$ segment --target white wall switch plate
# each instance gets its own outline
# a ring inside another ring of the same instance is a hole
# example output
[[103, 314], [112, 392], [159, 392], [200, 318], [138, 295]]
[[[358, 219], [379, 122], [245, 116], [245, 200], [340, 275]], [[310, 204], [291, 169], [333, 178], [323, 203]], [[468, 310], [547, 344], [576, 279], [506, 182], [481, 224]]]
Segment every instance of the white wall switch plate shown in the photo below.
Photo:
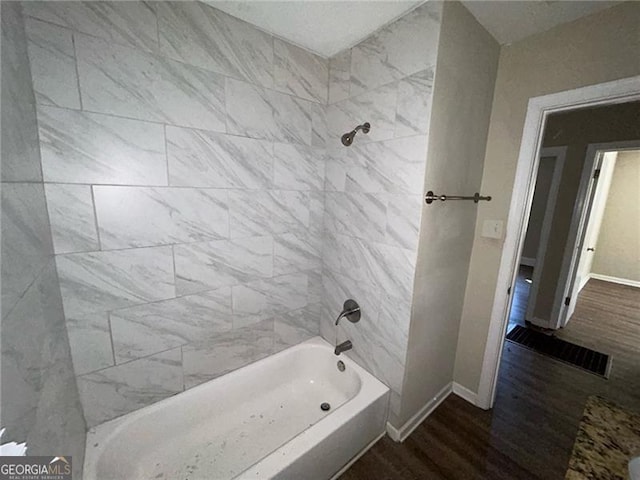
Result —
[[503, 221], [495, 220], [484, 220], [482, 228], [481, 236], [485, 238], [501, 239], [503, 236]]

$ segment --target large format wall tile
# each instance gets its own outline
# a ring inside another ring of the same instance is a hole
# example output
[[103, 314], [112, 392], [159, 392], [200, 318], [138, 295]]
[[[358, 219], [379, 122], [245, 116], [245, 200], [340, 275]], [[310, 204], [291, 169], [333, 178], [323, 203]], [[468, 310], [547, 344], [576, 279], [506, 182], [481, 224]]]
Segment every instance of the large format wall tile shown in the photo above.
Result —
[[312, 132], [311, 145], [320, 148], [326, 148], [329, 137], [327, 119], [327, 105], [313, 104], [311, 106], [311, 118]]
[[186, 128], [166, 127], [169, 182], [171, 186], [195, 186], [225, 188], [235, 187], [253, 189], [265, 189], [271, 187], [273, 180], [273, 147], [271, 142]]
[[266, 320], [253, 325], [221, 334], [214, 339], [204, 344], [189, 345], [182, 348], [185, 389], [189, 388], [222, 375], [265, 357], [271, 354], [273, 349], [273, 320]]
[[378, 32], [352, 49], [351, 60], [351, 95], [360, 93], [420, 71], [436, 63], [438, 41], [440, 26], [441, 2], [428, 2]]
[[387, 212], [385, 244], [405, 248], [417, 252], [423, 199], [422, 195], [405, 195], [387, 195]]
[[329, 61], [329, 84], [328, 103], [332, 104], [342, 100], [347, 99], [350, 95], [350, 79], [351, 57], [351, 48], [333, 57]]
[[366, 283], [399, 298], [411, 298], [414, 270], [416, 262], [416, 252], [414, 251], [342, 235], [327, 235], [326, 241], [332, 248], [332, 256], [325, 256], [324, 263], [325, 268], [341, 274], [358, 282]]
[[21, 183], [3, 183], [1, 194], [2, 222], [2, 260], [1, 264], [2, 280], [2, 313], [3, 319], [33, 281], [50, 261], [53, 250], [44, 194], [44, 188], [42, 184]]
[[296, 97], [268, 90], [266, 91], [267, 98], [273, 109], [273, 115], [275, 124], [278, 130], [278, 135], [274, 140], [279, 141], [293, 143], [301, 143], [307, 145], [311, 145], [311, 133], [312, 129], [311, 118], [311, 110], [314, 105], [313, 103]]
[[321, 303], [323, 296], [323, 292], [322, 277], [321, 268], [313, 270], [306, 271], [308, 278], [308, 301], [309, 305]]
[[116, 362], [120, 363], [146, 356], [197, 341], [205, 342], [221, 332], [232, 330], [231, 289], [227, 287], [217, 290], [113, 311], [110, 316]]
[[160, 44], [162, 52], [174, 59], [232, 77], [267, 87], [273, 86], [273, 44], [271, 36], [242, 21], [200, 2], [157, 2], [160, 31]]
[[325, 188], [329, 190], [363, 192], [374, 193], [421, 194], [423, 189], [427, 141], [427, 137], [423, 135], [418, 135], [391, 140], [353, 145], [348, 150], [338, 147], [328, 150], [326, 170], [327, 171]]
[[86, 185], [50, 184], [46, 184], [45, 188], [47, 204], [55, 253], [68, 253], [99, 250], [99, 244], [98, 240], [91, 187]]
[[1, 59], [2, 164], [1, 237], [2, 330], [1, 341], [2, 384], [0, 388], [1, 422], [4, 433], [3, 442], [27, 443], [30, 455], [48, 455], [55, 448], [75, 458], [73, 476], [81, 479], [86, 427], [76, 385], [55, 263], [41, 171], [35, 105], [21, 2], [2, 2], [0, 15], [2, 24]]
[[274, 350], [278, 351], [305, 341], [319, 334], [321, 308], [321, 304], [312, 304], [302, 309], [286, 313], [277, 317], [274, 321]]
[[129, 48], [113, 45], [101, 40], [83, 35], [75, 36], [80, 85], [83, 107], [90, 111], [112, 114], [136, 119], [163, 122], [175, 125], [207, 129], [225, 132], [224, 79], [221, 75], [171, 60], [161, 56]]
[[[409, 321], [410, 298], [402, 300], [388, 297], [384, 292], [363, 282], [354, 282], [349, 278], [327, 270], [323, 275], [325, 298], [323, 302], [321, 326], [323, 336], [332, 342], [336, 336], [338, 342], [350, 339], [353, 343], [353, 350], [348, 353], [353, 354], [357, 361], [362, 364], [378, 378], [397, 392], [401, 392], [403, 377]], [[344, 321], [337, 328], [333, 325], [336, 317], [342, 308], [342, 302], [347, 298], [354, 298], [362, 308], [362, 317], [359, 323], [354, 324]]]
[[[362, 359], [376, 377], [396, 392], [401, 392], [404, 373], [407, 339], [406, 333], [409, 325], [409, 316], [401, 318], [400, 310], [406, 310], [398, 306], [398, 311], [394, 317], [382, 319], [379, 314], [372, 316], [367, 324], [367, 328], [362, 328], [362, 325], [345, 323], [344, 328], [346, 336], [351, 339], [354, 345], [358, 345], [356, 352]], [[392, 304], [397, 306], [397, 301]]]
[[428, 133], [430, 117], [433, 82], [435, 71], [434, 67], [427, 69], [405, 78], [398, 82], [398, 100], [396, 116], [396, 120], [395, 137], [402, 137], [410, 135], [422, 134], [423, 135]]
[[[329, 270], [323, 270], [322, 279], [324, 296], [321, 328], [324, 329], [323, 334], [331, 343], [335, 340], [336, 329], [340, 335], [344, 335], [344, 326], [350, 322], [343, 322], [335, 329], [335, 320], [342, 310], [344, 301], [351, 298], [355, 300], [361, 307], [361, 320], [356, 326], [362, 328], [366, 326], [379, 311], [380, 296], [378, 290], [365, 282], [355, 282], [350, 278]], [[355, 343], [353, 348], [357, 351], [364, 347]], [[339, 342], [345, 340], [339, 338]]]
[[64, 307], [66, 316], [77, 316], [83, 314], [120, 308], [175, 297], [175, 291], [171, 247], [156, 247], [104, 252], [80, 253], [57, 256], [57, 265]]
[[[327, 61], [262, 32], [207, 5], [195, 2], [135, 3], [62, 3], [55, 5], [40, 3], [26, 6], [32, 17], [50, 23], [33, 30], [32, 49], [53, 48], [51, 57], [33, 55], [44, 69], [57, 67], [41, 89], [60, 106], [79, 89], [84, 111], [38, 106], [44, 172], [51, 213], [60, 281], [73, 355], [89, 423], [93, 425], [144, 406], [183, 389], [206, 381], [311, 337], [319, 331], [333, 342], [336, 330], [333, 323], [346, 298], [355, 297], [363, 307], [363, 324], [340, 326], [338, 334], [355, 340], [354, 357], [397, 392], [401, 392], [409, 317], [396, 318], [379, 303], [387, 302], [403, 314], [410, 306], [420, 216], [435, 43], [405, 52], [407, 42], [437, 40], [437, 6], [422, 7], [359, 45]], [[339, 136], [368, 120], [373, 125], [370, 134], [359, 133], [352, 148], [342, 147]], [[65, 61], [77, 64], [78, 83], [63, 75]]]
[[28, 40], [28, 49], [35, 95], [37, 103], [79, 109], [80, 101], [73, 40], [71, 31], [54, 25], [30, 19], [25, 22], [25, 26]]
[[81, 2], [71, 1], [35, 1], [33, 2], [24, 2], [24, 10], [25, 14], [45, 21], [115, 42], [148, 50], [157, 50], [158, 38], [156, 18], [153, 3], [140, 1], [134, 2], [108, 1], [85, 1]]
[[397, 83], [394, 82], [345, 100], [338, 102], [327, 107], [327, 123], [329, 131], [329, 138], [339, 141], [343, 134], [352, 130], [358, 125], [368, 122], [372, 125], [369, 134], [359, 133], [355, 142], [362, 143], [389, 139], [394, 137], [395, 129], [395, 120], [397, 104]]
[[233, 134], [275, 141], [294, 143], [311, 144], [311, 110], [313, 103], [311, 102], [229, 78], [226, 79], [227, 132]]
[[307, 305], [308, 277], [303, 272], [254, 281], [232, 287], [232, 301], [234, 316], [234, 328], [240, 328], [260, 320], [301, 308]]
[[322, 190], [324, 181], [324, 150], [300, 145], [295, 145], [279, 143], [275, 143], [273, 148], [274, 150], [274, 187], [279, 189], [290, 190]]
[[322, 246], [321, 244], [322, 240], [319, 236], [312, 233], [285, 233], [277, 236], [276, 235], [274, 249], [274, 274], [278, 275], [316, 269], [320, 268], [321, 262]]
[[309, 206], [309, 216], [308, 233], [309, 233], [315, 236], [319, 239], [321, 237], [324, 230], [325, 195], [324, 191], [312, 191], [308, 192]]
[[180, 347], [172, 350], [78, 377], [78, 386], [88, 426], [94, 426], [103, 422], [149, 405], [179, 392], [183, 390], [183, 378], [181, 364], [181, 354]]
[[106, 312], [80, 314], [77, 317], [66, 315], [66, 324], [74, 367], [75, 374], [80, 375], [115, 365], [108, 317]]
[[325, 223], [327, 228], [333, 232], [374, 241], [383, 241], [385, 236], [386, 208], [386, 197], [378, 195], [361, 193], [327, 193], [325, 203], [326, 212]]
[[38, 274], [11, 311], [2, 320], [2, 407], [2, 425], [8, 429], [6, 438], [25, 440], [36, 419], [38, 403], [41, 396], [41, 387], [48, 368], [52, 359], [50, 355], [57, 347], [57, 343], [66, 341], [65, 336], [64, 321], [55, 276], [55, 265], [50, 261]]
[[176, 274], [176, 290], [180, 295], [213, 289], [249, 281], [254, 278], [271, 277], [273, 273], [273, 239], [269, 236], [257, 236], [237, 239], [179, 245], [174, 246], [174, 254]]
[[[2, 181], [14, 181], [37, 182], [42, 181], [42, 171], [40, 161], [40, 153], [38, 145], [38, 133], [35, 110], [35, 104], [24, 102], [24, 97], [11, 97], [15, 92], [10, 92], [9, 80], [5, 78], [11, 76], [4, 73], [7, 67], [3, 67], [3, 73], [0, 116], [2, 125], [0, 136], [0, 172]], [[3, 46], [7, 42], [3, 39]], [[4, 49], [1, 54], [4, 58]]]
[[[369, 172], [376, 172], [371, 175], [373, 182], [382, 184], [382, 190], [389, 193], [410, 194], [421, 194], [423, 189], [425, 167], [426, 161], [427, 137], [423, 135], [385, 141], [360, 146], [355, 149]], [[357, 174], [347, 179], [346, 188], [350, 190], [355, 187], [357, 180]], [[372, 191], [366, 187], [364, 191]]]
[[167, 185], [167, 179], [163, 126], [150, 123], [111, 117], [109, 116], [42, 106], [38, 108], [38, 117], [44, 177], [46, 182], [75, 183], [93, 183], [150, 185]]
[[3, 181], [42, 181], [37, 128], [34, 105], [34, 93], [32, 87], [27, 52], [26, 37], [18, 3], [0, 2], [1, 14], [2, 36], [0, 45], [2, 62], [1, 103], [2, 107], [0, 111], [2, 127], [0, 132], [1, 138], [0, 173]]
[[355, 243], [361, 243], [368, 269], [373, 274], [368, 279], [389, 295], [404, 299], [411, 299], [417, 252], [405, 249], [374, 242], [358, 241]]
[[274, 43], [274, 87], [279, 91], [324, 104], [327, 102], [328, 88], [328, 61], [301, 48], [275, 38]]
[[232, 238], [238, 238], [250, 236], [280, 233], [292, 231], [304, 231], [309, 226], [310, 216], [309, 204], [310, 204], [308, 192], [279, 190], [267, 191], [244, 191], [230, 191], [229, 196], [230, 224], [230, 234]]
[[273, 117], [273, 106], [269, 103], [266, 90], [258, 86], [228, 78], [225, 85], [226, 107], [227, 116], [226, 121], [227, 133], [261, 139], [273, 140], [278, 138], [278, 129]]
[[227, 192], [211, 189], [133, 187], [121, 186], [94, 186], [95, 207], [102, 248], [107, 249], [129, 248], [178, 243], [195, 242], [210, 239], [229, 238], [229, 219], [227, 203]]
[[[85, 444], [87, 427], [79, 398], [76, 380], [70, 358], [68, 345], [63, 341], [58, 346], [45, 373], [41, 387], [41, 394], [38, 406], [38, 413], [33, 426], [27, 437], [28, 450], [34, 455], [46, 455], [53, 449], [68, 452], [74, 459], [72, 472], [73, 478], [82, 478], [83, 461], [85, 452]], [[63, 320], [62, 314], [59, 319], [61, 325]]]

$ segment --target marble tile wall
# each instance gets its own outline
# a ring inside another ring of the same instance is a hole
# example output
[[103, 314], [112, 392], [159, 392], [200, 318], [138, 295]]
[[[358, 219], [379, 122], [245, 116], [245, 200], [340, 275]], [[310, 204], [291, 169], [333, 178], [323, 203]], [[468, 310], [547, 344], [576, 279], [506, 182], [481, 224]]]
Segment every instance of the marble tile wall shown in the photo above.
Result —
[[88, 424], [93, 426], [204, 382], [318, 334], [322, 292], [322, 252], [329, 62], [199, 2], [25, 2], [28, 45], [37, 110], [43, 177], [64, 311], [79, 390]]
[[[338, 337], [354, 340], [354, 356], [401, 397], [418, 237], [441, 6], [431, 1], [329, 61], [318, 57], [199, 2], [29, 2], [24, 5], [42, 161], [42, 174], [73, 362], [88, 425], [94, 425], [149, 404], [271, 354], [321, 332], [332, 343], [336, 337], [332, 322], [347, 297], [355, 298], [363, 305], [363, 324], [340, 327]], [[342, 147], [338, 137], [366, 120], [373, 124], [369, 135], [359, 134], [351, 148]]]
[[1, 103], [2, 126], [1, 157], [1, 266], [2, 306], [1, 370], [0, 426], [6, 429], [2, 442], [27, 442], [27, 455], [46, 455], [61, 454], [73, 456], [74, 477], [81, 479], [86, 427], [72, 363], [54, 257], [54, 249], [45, 200], [37, 132], [35, 98], [42, 99], [33, 91], [27, 49], [27, 40], [20, 5], [15, 2], [1, 2], [2, 38], [1, 46], [2, 74]]
[[[440, 2], [428, 2], [350, 49], [330, 59], [328, 105], [326, 109], [327, 145], [325, 176], [325, 227], [322, 264], [324, 291], [322, 305], [321, 333], [329, 341], [351, 339], [354, 345], [352, 356], [392, 389], [391, 413], [398, 413], [404, 378], [422, 204], [432, 92], [439, 38], [441, 7]], [[346, 298], [355, 298], [362, 307], [362, 320], [356, 325], [344, 320], [337, 331], [333, 324]], [[366, 121], [372, 123], [369, 135], [359, 133], [351, 147], [345, 148], [340, 143], [339, 136]]]

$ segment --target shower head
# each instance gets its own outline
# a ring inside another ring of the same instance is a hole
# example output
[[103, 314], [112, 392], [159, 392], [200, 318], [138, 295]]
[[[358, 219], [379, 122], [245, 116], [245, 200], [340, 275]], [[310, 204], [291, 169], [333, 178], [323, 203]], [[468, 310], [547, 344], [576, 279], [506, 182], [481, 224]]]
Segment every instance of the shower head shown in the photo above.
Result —
[[362, 130], [366, 135], [370, 130], [370, 125], [368, 121], [363, 124], [358, 126], [353, 130], [343, 135], [341, 139], [342, 144], [348, 147], [352, 144], [355, 136], [358, 130]]

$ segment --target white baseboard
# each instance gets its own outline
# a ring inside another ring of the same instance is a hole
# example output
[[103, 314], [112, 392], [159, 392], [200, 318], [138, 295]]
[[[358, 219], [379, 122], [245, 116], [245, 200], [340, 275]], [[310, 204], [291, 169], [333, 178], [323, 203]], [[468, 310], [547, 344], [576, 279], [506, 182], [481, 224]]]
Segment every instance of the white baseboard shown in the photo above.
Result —
[[518, 262], [522, 265], [533, 267], [535, 266], [536, 260], [535, 258], [525, 257], [521, 257], [520, 262]]
[[357, 461], [371, 448], [381, 439], [386, 435], [386, 432], [383, 432], [366, 446], [357, 454], [345, 465], [330, 479], [333, 480], [337, 480], [341, 476]]
[[465, 387], [455, 382], [453, 382], [452, 390], [454, 394], [455, 394], [473, 405], [477, 405], [477, 394]]
[[640, 281], [638, 281], [616, 277], [603, 275], [594, 273], [590, 273], [590, 278], [625, 285], [640, 288]]
[[591, 278], [592, 278], [592, 274], [588, 274], [581, 280], [581, 284], [579, 285], [578, 294], [583, 289]]
[[428, 417], [448, 396], [452, 392], [453, 382], [450, 382], [437, 393], [435, 397], [428, 402], [413, 416], [401, 427], [397, 428], [387, 422], [387, 432], [392, 440], [398, 442], [402, 442]]
[[550, 322], [548, 319], [544, 319], [537, 317], [533, 316], [535, 317], [525, 319], [535, 326], [547, 329], [551, 328], [550, 326]]

